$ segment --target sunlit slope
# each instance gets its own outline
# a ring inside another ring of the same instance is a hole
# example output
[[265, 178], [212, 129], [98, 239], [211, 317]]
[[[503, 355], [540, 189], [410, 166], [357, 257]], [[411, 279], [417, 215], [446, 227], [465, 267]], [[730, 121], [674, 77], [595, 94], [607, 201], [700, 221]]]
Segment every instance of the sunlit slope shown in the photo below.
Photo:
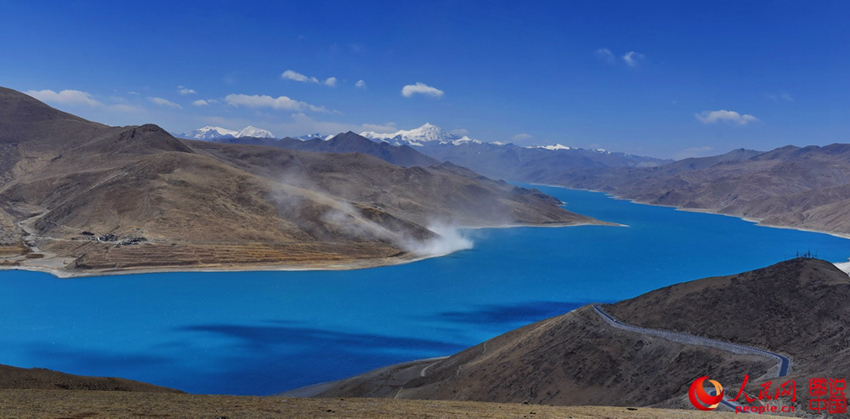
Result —
[[157, 267], [200, 267], [231, 268], [239, 266], [343, 267], [370, 266], [425, 256], [422, 245], [441, 238], [428, 228], [433, 224], [460, 226], [488, 226], [514, 224], [565, 225], [596, 222], [561, 209], [555, 199], [537, 191], [517, 188], [451, 165], [403, 168], [363, 154], [326, 154], [257, 146], [218, 144], [176, 139], [155, 125], [110, 128], [56, 110], [23, 94], [4, 88], [0, 92], [0, 213], [5, 265], [24, 265], [73, 273]]

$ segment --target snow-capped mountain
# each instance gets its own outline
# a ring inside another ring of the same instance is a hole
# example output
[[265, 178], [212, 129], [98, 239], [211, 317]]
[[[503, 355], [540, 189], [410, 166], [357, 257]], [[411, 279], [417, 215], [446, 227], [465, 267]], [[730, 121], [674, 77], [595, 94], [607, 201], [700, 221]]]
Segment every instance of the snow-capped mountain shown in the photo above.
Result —
[[187, 133], [178, 134], [179, 137], [186, 138], [204, 140], [209, 140], [228, 137], [234, 137], [238, 132], [220, 127], [212, 126], [205, 126], [205, 127], [193, 130]]
[[269, 131], [251, 126], [246, 127], [238, 131], [230, 130], [225, 128], [214, 126], [205, 126], [205, 127], [193, 130], [187, 133], [183, 133], [177, 134], [178, 137], [191, 139], [206, 140], [211, 140], [231, 138], [251, 137], [262, 138], [275, 138], [273, 134]]
[[314, 133], [310, 134], [307, 134], [295, 137], [289, 137], [291, 138], [299, 140], [306, 141], [311, 140], [317, 138], [325, 140], [327, 140], [335, 136], [333, 135], [329, 135], [318, 133]]
[[276, 138], [270, 131], [255, 127], [251, 126], [247, 126], [239, 131], [234, 135], [237, 138], [245, 137], [264, 138]]
[[535, 149], [540, 149], [553, 150], [551, 151], [558, 150], [571, 150], [575, 149], [573, 147], [565, 146], [559, 143], [552, 145], [542, 145], [528, 146], [524, 148]]
[[470, 137], [444, 132], [440, 127], [426, 123], [420, 127], [410, 130], [402, 130], [392, 133], [378, 133], [370, 131], [362, 132], [361, 136], [377, 141], [383, 141], [395, 145], [405, 145], [421, 147], [427, 144], [451, 144], [458, 145], [466, 143], [482, 143], [481, 141], [469, 138]]

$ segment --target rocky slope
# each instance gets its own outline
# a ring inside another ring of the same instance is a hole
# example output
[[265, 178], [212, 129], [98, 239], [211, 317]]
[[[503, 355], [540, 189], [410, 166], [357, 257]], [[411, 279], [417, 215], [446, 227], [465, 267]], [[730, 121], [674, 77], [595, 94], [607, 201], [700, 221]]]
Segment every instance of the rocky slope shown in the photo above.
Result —
[[518, 188], [451, 166], [403, 168], [366, 155], [316, 153], [278, 148], [223, 144], [176, 139], [155, 125], [113, 127], [97, 124], [54, 109], [26, 95], [0, 87], [0, 265], [48, 270], [61, 275], [156, 268], [320, 267], [325, 268], [372, 266], [427, 256], [428, 243], [441, 238], [427, 227], [432, 223], [484, 226], [515, 224], [567, 225], [597, 221], [562, 210], [557, 200], [534, 190]]
[[803, 147], [787, 146], [768, 152], [736, 150], [721, 156], [687, 159], [652, 169], [627, 168], [574, 170], [551, 178], [551, 183], [577, 188], [606, 191], [618, 196], [650, 204], [710, 211], [758, 220], [763, 224], [817, 230], [850, 235], [850, 144], [834, 144], [823, 147]]
[[[757, 395], [760, 384], [770, 379], [777, 364], [763, 357], [737, 354], [714, 348], [673, 342], [664, 338], [610, 327], [590, 306], [518, 329], [444, 359], [417, 362], [390, 367], [314, 389], [311, 394], [326, 397], [350, 396], [519, 402], [564, 405], [576, 404], [688, 407], [687, 388], [695, 378], [706, 375], [728, 386], [739, 386], [745, 374], [750, 376], [748, 391]], [[758, 270], [725, 277], [709, 278], [666, 287], [604, 308], [625, 323], [691, 334], [761, 348], [792, 356], [792, 379], [797, 379], [799, 409], [807, 406], [803, 390], [812, 376], [839, 377], [848, 376], [850, 331], [846, 327], [850, 319], [850, 277], [827, 262], [813, 259], [795, 259]]]
[[35, 368], [31, 369], [19, 368], [0, 364], [0, 390], [16, 389], [65, 390], [110, 391], [135, 392], [182, 393], [181, 391], [136, 381], [109, 377], [95, 377], [72, 375], [45, 369]]

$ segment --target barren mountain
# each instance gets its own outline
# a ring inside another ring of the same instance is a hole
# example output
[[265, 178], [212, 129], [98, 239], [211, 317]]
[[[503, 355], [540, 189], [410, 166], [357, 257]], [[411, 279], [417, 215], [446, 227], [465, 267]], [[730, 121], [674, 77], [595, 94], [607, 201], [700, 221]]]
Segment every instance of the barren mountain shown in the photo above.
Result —
[[393, 145], [383, 142], [375, 142], [349, 131], [335, 136], [327, 141], [320, 138], [315, 138], [305, 141], [289, 138], [284, 138], [279, 140], [263, 138], [238, 138], [217, 140], [217, 142], [232, 144], [247, 144], [280, 147], [294, 150], [311, 151], [329, 153], [359, 153], [371, 155], [395, 165], [405, 167], [410, 167], [414, 166], [427, 167], [440, 164], [440, 162], [419, 152], [407, 145]]
[[757, 347], [789, 355], [793, 361], [790, 378], [806, 384], [811, 377], [847, 377], [850, 373], [850, 308], [850, 277], [830, 263], [816, 259], [798, 258], [761, 269], [736, 275], [704, 279], [670, 286], [604, 308], [611, 314], [638, 326], [690, 333], [714, 339]]
[[672, 161], [601, 150], [593, 150], [565, 147], [556, 149], [540, 147], [522, 147], [511, 144], [500, 144], [467, 142], [459, 144], [439, 144], [427, 143], [421, 147], [417, 147], [418, 151], [441, 161], [448, 161], [469, 168], [492, 178], [513, 181], [547, 184], [553, 184], [565, 176], [579, 170], [625, 167], [655, 167]]
[[[311, 390], [311, 394], [323, 397], [344, 397], [348, 396], [522, 402], [562, 405], [577, 404], [688, 407], [687, 388], [695, 378], [706, 375], [729, 386], [740, 386], [745, 374], [750, 376], [748, 390], [757, 395], [759, 386], [777, 373], [776, 362], [762, 356], [737, 354], [719, 348], [680, 343], [659, 336], [611, 327], [590, 305], [568, 313], [517, 329], [445, 359], [421, 361], [389, 367]], [[664, 288], [603, 308], [623, 322], [647, 328], [669, 330], [773, 351], [792, 357], [791, 378], [797, 380], [800, 409], [807, 405], [800, 389], [812, 376], [845, 377], [850, 373], [848, 351], [850, 312], [850, 278], [830, 263], [812, 259], [794, 259], [762, 269], [731, 276], [703, 279]]]
[[72, 375], [45, 369], [35, 368], [31, 369], [19, 368], [0, 364], [0, 390], [16, 389], [67, 390], [111, 391], [136, 392], [181, 393], [181, 391], [136, 381], [119, 378], [105, 377], [95, 377]]
[[627, 168], [575, 170], [552, 179], [552, 183], [578, 188], [606, 191], [618, 196], [646, 203], [712, 211], [759, 220], [762, 224], [802, 228], [847, 234], [850, 230], [850, 144], [833, 144], [825, 147], [809, 146], [803, 148], [788, 146], [768, 152], [737, 150], [720, 156], [687, 159], [652, 169]]
[[228, 268], [253, 266], [286, 267], [303, 266], [333, 268], [385, 264], [429, 255], [429, 244], [442, 238], [428, 228], [431, 223], [472, 226], [527, 224], [567, 225], [597, 221], [562, 210], [557, 200], [537, 191], [513, 187], [452, 166], [402, 168], [364, 154], [327, 154], [258, 146], [222, 144], [176, 139], [155, 125], [112, 127], [90, 122], [52, 108], [24, 94], [0, 88], [0, 260], [0, 264], [52, 270], [61, 275], [114, 270], [185, 267]]

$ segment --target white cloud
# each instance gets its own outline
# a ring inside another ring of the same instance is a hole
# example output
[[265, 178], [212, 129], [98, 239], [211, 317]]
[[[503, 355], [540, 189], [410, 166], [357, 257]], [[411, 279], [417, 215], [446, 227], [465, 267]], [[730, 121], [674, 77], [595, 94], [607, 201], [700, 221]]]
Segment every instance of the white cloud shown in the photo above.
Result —
[[324, 82], [325, 85], [331, 87], [335, 87], [337, 82], [337, 78], [335, 77], [328, 77]]
[[195, 90], [187, 88], [183, 86], [178, 86], [178, 90], [179, 94], [183, 95], [196, 94], [197, 92]]
[[287, 70], [281, 74], [281, 78], [295, 81], [300, 82], [308, 83], [309, 82], [315, 83], [319, 83], [319, 80], [315, 77], [309, 77], [303, 74], [296, 72], [292, 70]]
[[405, 97], [411, 97], [415, 94], [422, 94], [431, 96], [436, 98], [440, 98], [444, 95], [443, 91], [434, 87], [432, 87], [418, 81], [415, 85], [405, 85], [402, 89], [401, 94]]
[[527, 140], [533, 138], [533, 136], [529, 134], [525, 133], [520, 133], [511, 137], [512, 140], [520, 141], [521, 140]]
[[634, 51], [630, 51], [622, 56], [623, 61], [630, 67], [637, 67], [641, 61], [647, 57], [645, 55]]
[[95, 100], [89, 93], [76, 90], [64, 90], [58, 93], [51, 90], [42, 90], [40, 91], [30, 90], [25, 93], [35, 98], [44, 102], [65, 104], [74, 105], [85, 105], [95, 107], [103, 105], [99, 101]]
[[735, 111], [721, 110], [715, 111], [705, 111], [695, 114], [695, 117], [701, 122], [705, 124], [712, 124], [720, 122], [732, 123], [738, 125], [745, 125], [749, 123], [758, 121], [758, 119], [752, 115], [746, 114], [742, 115]]
[[326, 108], [312, 105], [308, 103], [295, 100], [285, 96], [281, 96], [276, 98], [266, 95], [255, 95], [231, 94], [225, 97], [225, 102], [229, 105], [238, 107], [240, 106], [256, 108], [266, 107], [279, 110], [289, 110], [293, 111], [310, 110], [316, 112], [329, 112]]
[[602, 48], [596, 50], [594, 54], [598, 58], [606, 62], [613, 64], [616, 60], [614, 55], [609, 48]]
[[365, 89], [366, 87], [366, 83], [363, 79], [359, 80], [355, 83], [355, 87], [358, 88]]
[[156, 104], [160, 106], [171, 107], [171, 108], [182, 109], [182, 108], [183, 107], [176, 103], [169, 101], [169, 100], [157, 97], [148, 97], [148, 98], [151, 102]]
[[193, 105], [198, 106], [208, 106], [209, 104], [209, 102], [205, 100], [197, 100], [193, 102]]

